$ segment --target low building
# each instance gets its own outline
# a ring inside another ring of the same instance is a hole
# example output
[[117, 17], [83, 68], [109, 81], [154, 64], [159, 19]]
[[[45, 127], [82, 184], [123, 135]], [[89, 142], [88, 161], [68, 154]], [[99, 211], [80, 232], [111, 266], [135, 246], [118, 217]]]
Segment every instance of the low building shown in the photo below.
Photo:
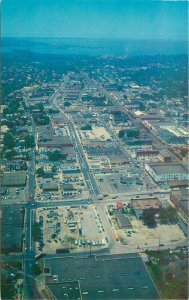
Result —
[[159, 151], [157, 150], [140, 150], [142, 151], [137, 151], [136, 156], [137, 159], [140, 160], [150, 160], [157, 159], [159, 155]]
[[3, 175], [2, 182], [2, 186], [15, 187], [26, 186], [27, 174], [25, 171], [16, 171], [14, 172], [4, 172]]
[[24, 216], [25, 210], [21, 208], [18, 206], [10, 205], [12, 206], [3, 206], [1, 209], [1, 249], [2, 253], [17, 252], [21, 252], [22, 250], [23, 236]]
[[79, 192], [76, 186], [71, 184], [63, 184], [63, 195], [78, 195], [79, 193]]
[[[48, 287], [49, 291], [53, 294], [55, 299], [59, 300], [66, 299], [82, 299], [89, 300], [96, 299], [112, 300], [145, 299], [145, 300], [152, 299], [160, 299], [158, 292], [150, 275], [141, 258], [138, 254], [130, 254], [102, 255], [97, 256], [93, 255], [80, 257], [73, 257], [63, 256], [61, 258], [51, 258], [45, 259], [45, 268], [49, 268], [51, 271], [51, 276], [45, 276], [45, 283]], [[53, 280], [57, 277], [57, 281]]]
[[145, 169], [154, 180], [156, 182], [162, 182], [174, 180], [184, 180], [184, 179], [188, 180], [189, 178], [188, 170], [187, 166], [186, 166], [179, 164], [172, 164], [153, 163], [149, 164], [145, 164]]
[[188, 189], [182, 188], [174, 191], [172, 191], [171, 198], [171, 199], [176, 206], [177, 207], [181, 209], [182, 209], [183, 212], [188, 216], [189, 216], [189, 194]]
[[69, 136], [53, 136], [52, 139], [44, 141], [38, 141], [38, 147], [55, 148], [68, 147], [72, 147], [73, 145], [71, 141]]
[[123, 214], [118, 214], [117, 217], [118, 224], [120, 229], [127, 229], [132, 228], [132, 226], [128, 217], [127, 217]]
[[140, 219], [142, 217], [143, 213], [143, 211], [148, 209], [151, 208], [152, 208], [158, 211], [161, 207], [162, 209], [162, 204], [160, 202], [158, 198], [144, 198], [142, 199], [132, 199], [131, 202], [131, 206], [135, 211], [137, 218]]
[[43, 192], [44, 191], [58, 191], [58, 184], [55, 182], [48, 180], [46, 181], [44, 181], [42, 185]]
[[81, 176], [81, 172], [80, 169], [66, 169], [68, 170], [63, 170], [63, 177], [67, 177], [65, 178], [70, 177], [77, 178]]
[[161, 150], [160, 151], [159, 156], [161, 160], [162, 160], [166, 163], [168, 163], [172, 162], [172, 158], [170, 154], [164, 149], [163, 149]]

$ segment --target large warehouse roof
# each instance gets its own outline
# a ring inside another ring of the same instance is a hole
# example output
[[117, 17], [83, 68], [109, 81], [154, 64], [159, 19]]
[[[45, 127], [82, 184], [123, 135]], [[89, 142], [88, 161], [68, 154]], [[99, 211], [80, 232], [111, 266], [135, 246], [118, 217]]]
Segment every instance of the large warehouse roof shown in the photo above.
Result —
[[24, 171], [16, 171], [14, 172], [5, 172], [3, 173], [2, 186], [25, 186], [26, 184], [26, 174], [28, 174]]

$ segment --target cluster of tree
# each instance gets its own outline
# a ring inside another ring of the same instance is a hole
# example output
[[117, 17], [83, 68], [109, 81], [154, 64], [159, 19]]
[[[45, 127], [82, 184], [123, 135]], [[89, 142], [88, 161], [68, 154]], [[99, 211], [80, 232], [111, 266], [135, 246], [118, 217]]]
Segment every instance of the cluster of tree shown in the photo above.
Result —
[[152, 226], [152, 227], [156, 225], [155, 213], [159, 215], [159, 220], [161, 224], [173, 223], [171, 224], [177, 223], [178, 219], [178, 217], [177, 213], [175, 209], [171, 207], [167, 207], [169, 208], [162, 208], [158, 210], [151, 208], [147, 209], [143, 211], [143, 218], [144, 224], [148, 226]]
[[40, 267], [39, 264], [34, 264], [32, 267], [32, 271], [35, 276], [36, 274], [36, 276], [41, 274], [42, 272]]
[[123, 138], [125, 134], [125, 130], [123, 129], [121, 129], [118, 134], [119, 139], [120, 138]]
[[34, 241], [39, 242], [42, 236], [42, 231], [39, 223], [37, 222], [36, 221], [33, 225], [32, 232], [32, 236]]
[[155, 215], [157, 212], [158, 211], [153, 208], [150, 208], [143, 211], [143, 220], [145, 225], [150, 227], [154, 227], [156, 224]]
[[31, 148], [35, 147], [35, 139], [33, 135], [26, 135], [24, 138], [24, 147], [27, 148]]
[[81, 130], [92, 130], [92, 126], [90, 124], [86, 124], [86, 125], [81, 127]]
[[176, 210], [172, 207], [167, 207], [169, 208], [164, 208], [160, 209], [159, 214], [159, 219], [162, 224], [165, 224], [170, 222], [171, 223], [177, 223], [178, 219], [178, 216]]
[[65, 108], [66, 107], [68, 107], [72, 105], [70, 102], [66, 101], [64, 103]]
[[38, 103], [37, 107], [42, 113], [44, 110], [44, 106], [42, 102], [40, 102], [41, 103]]
[[186, 156], [188, 152], [188, 150], [186, 149], [182, 149], [181, 148], [180, 153], [182, 157], [186, 157]]
[[37, 126], [40, 125], [38, 126], [43, 125], [48, 125], [50, 123], [50, 119], [48, 115], [45, 114], [47, 113], [41, 113], [40, 115], [36, 116], [34, 116], [34, 121]]
[[13, 114], [18, 113], [19, 108], [20, 106], [20, 102], [17, 100], [13, 100], [15, 101], [11, 101], [5, 109], [4, 107], [3, 114], [4, 115], [9, 114]]
[[59, 150], [55, 150], [55, 151], [50, 152], [52, 151], [49, 151], [47, 154], [50, 161], [60, 161], [62, 158], [61, 152]]
[[44, 174], [44, 169], [45, 168], [41, 167], [36, 170], [36, 174], [40, 177], [42, 177]]
[[4, 135], [3, 140], [3, 144], [5, 149], [12, 150], [15, 146], [15, 140], [12, 134], [8, 132], [7, 131]]
[[13, 149], [11, 150], [7, 150], [5, 153], [5, 158], [10, 161], [16, 156], [17, 152]]
[[140, 130], [138, 129], [126, 129], [126, 134], [129, 139], [136, 138], [136, 139], [139, 138], [140, 132]]

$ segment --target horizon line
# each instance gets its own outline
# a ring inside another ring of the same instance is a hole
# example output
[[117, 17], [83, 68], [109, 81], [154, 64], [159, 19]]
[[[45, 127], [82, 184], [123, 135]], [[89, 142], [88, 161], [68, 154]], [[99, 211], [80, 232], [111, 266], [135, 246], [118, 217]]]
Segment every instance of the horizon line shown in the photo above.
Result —
[[1, 39], [38, 39], [82, 39], [99, 40], [127, 40], [138, 41], [136, 40], [142, 41], [146, 40], [147, 41], [166, 41], [183, 42], [188, 42], [188, 39], [184, 39], [164, 38], [137, 38], [119, 37], [49, 37], [31, 36], [24, 36], [26, 37], [18, 36], [1, 36]]

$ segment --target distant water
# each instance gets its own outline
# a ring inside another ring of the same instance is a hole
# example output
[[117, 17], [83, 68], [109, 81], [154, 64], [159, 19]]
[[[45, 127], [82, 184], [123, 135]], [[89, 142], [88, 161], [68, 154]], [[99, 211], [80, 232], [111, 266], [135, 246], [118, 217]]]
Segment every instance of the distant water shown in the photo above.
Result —
[[85, 55], [89, 56], [110, 55], [124, 55], [128, 56], [137, 55], [152, 55], [161, 54], [165, 55], [178, 54], [188, 54], [187, 41], [155, 41], [157, 40], [149, 41], [136, 41], [100, 39], [44, 39], [38, 38], [32, 39], [10, 38], [2, 38], [2, 52], [4, 53], [18, 51], [25, 51], [38, 53], [43, 54], [70, 55]]

